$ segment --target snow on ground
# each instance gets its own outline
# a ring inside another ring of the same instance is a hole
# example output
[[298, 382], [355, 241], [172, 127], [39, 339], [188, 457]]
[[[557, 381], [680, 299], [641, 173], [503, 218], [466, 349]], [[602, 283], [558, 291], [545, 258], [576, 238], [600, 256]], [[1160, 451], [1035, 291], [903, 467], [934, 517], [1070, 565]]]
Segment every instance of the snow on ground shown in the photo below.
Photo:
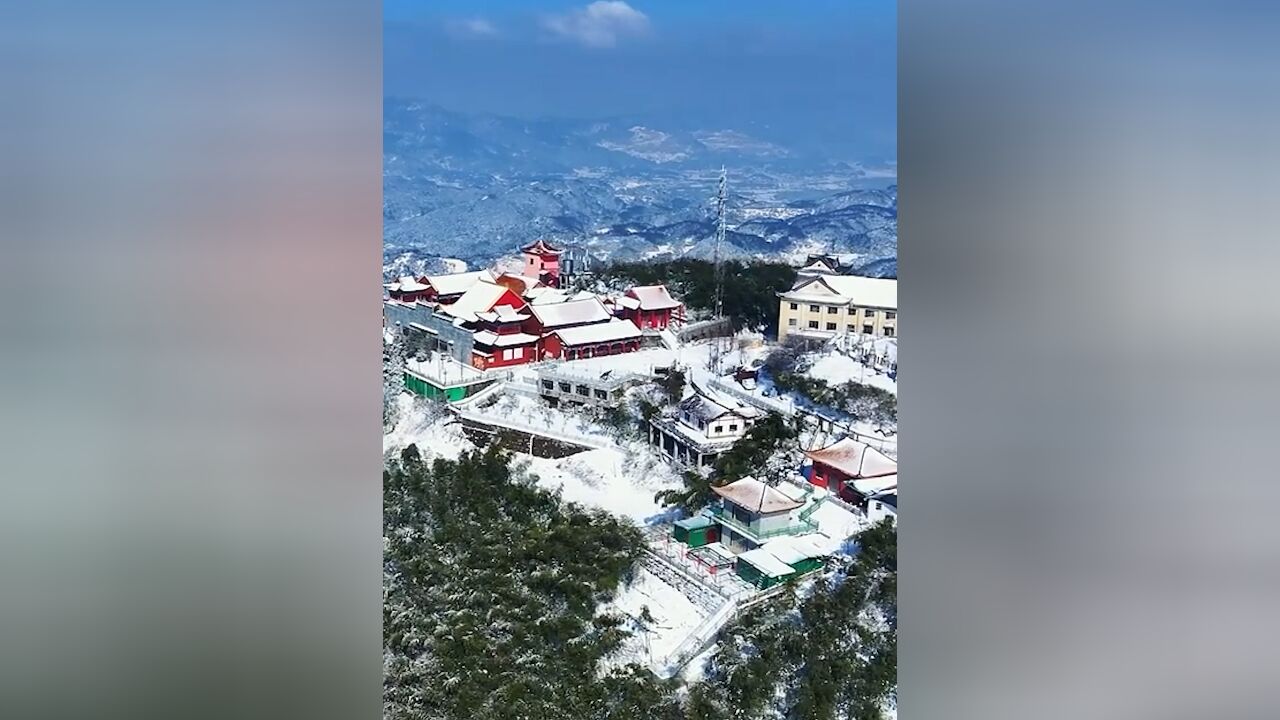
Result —
[[838, 352], [828, 352], [819, 356], [805, 373], [812, 378], [822, 380], [831, 385], [838, 385], [851, 381], [877, 388], [896, 394], [897, 390], [897, 382], [886, 374], [864, 365], [853, 358]]
[[465, 451], [476, 448], [465, 436], [445, 407], [441, 404], [415, 396], [407, 392], [402, 392], [397, 399], [399, 406], [398, 420], [393, 428], [383, 436], [383, 452], [397, 452], [410, 444], [416, 444], [422, 457], [429, 460], [439, 458], [455, 460]]
[[712, 643], [707, 649], [696, 655], [688, 662], [679, 675], [687, 685], [691, 685], [701, 681], [705, 675], [707, 663], [719, 648], [719, 643]]
[[719, 344], [721, 368], [727, 370], [738, 366], [751, 367], [764, 359], [772, 348], [764, 343], [762, 335], [748, 331], [741, 331], [727, 344], [724, 338], [698, 341], [682, 345], [676, 352], [678, 360], [681, 364], [702, 369], [710, 368], [712, 355]]
[[620, 449], [609, 448], [587, 451], [561, 458], [541, 458], [520, 454], [529, 464], [528, 470], [536, 475], [540, 486], [552, 490], [560, 490], [564, 500], [602, 509], [631, 519], [642, 525], [647, 519], [663, 514], [663, 510], [652, 498], [657, 491], [681, 485], [679, 477], [671, 465], [663, 460], [649, 446], [639, 443], [630, 443]]
[[810, 518], [812, 522], [817, 524], [820, 532], [832, 541], [828, 548], [833, 551], [839, 548], [845, 540], [865, 528], [868, 524], [864, 515], [851, 512], [833, 502], [823, 502]]
[[478, 418], [489, 417], [499, 424], [508, 421], [533, 429], [546, 431], [550, 434], [566, 438], [582, 437], [593, 438], [614, 442], [609, 429], [585, 414], [578, 412], [568, 412], [550, 407], [536, 397], [520, 393], [506, 392], [495, 396], [491, 403], [488, 399], [468, 408], [468, 413]]
[[409, 358], [405, 360], [405, 368], [428, 378], [447, 385], [453, 385], [477, 381], [485, 378], [485, 373], [473, 367], [464, 364], [442, 353], [432, 352], [423, 359]]
[[[707, 615], [679, 591], [644, 569], [639, 568], [630, 584], [621, 587], [613, 601], [601, 607], [601, 611], [621, 615], [627, 620], [624, 626], [633, 634], [609, 660], [609, 664], [620, 665], [631, 662], [649, 666], [666, 658], [694, 631]], [[645, 607], [653, 620], [645, 621], [640, 619]]]
[[676, 359], [677, 352], [666, 348], [652, 348], [629, 353], [553, 363], [548, 364], [550, 368], [564, 373], [598, 377], [604, 372], [611, 371], [618, 374], [629, 373], [644, 375], [652, 375], [655, 367], [669, 367]]

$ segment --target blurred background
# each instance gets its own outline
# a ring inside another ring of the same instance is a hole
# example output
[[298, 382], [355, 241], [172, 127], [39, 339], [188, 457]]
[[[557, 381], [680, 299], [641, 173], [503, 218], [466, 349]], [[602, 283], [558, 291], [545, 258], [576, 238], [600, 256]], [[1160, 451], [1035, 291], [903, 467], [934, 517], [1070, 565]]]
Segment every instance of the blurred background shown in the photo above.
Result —
[[4, 717], [373, 717], [380, 706], [380, 102], [380, 7], [366, 2], [55, 2], [7, 3], [0, 11], [0, 71], [5, 100], [0, 116], [0, 399], [4, 492], [0, 505], [0, 698]]
[[[11, 3], [0, 9], [0, 424], [3, 494], [0, 498], [0, 715], [7, 717], [374, 717], [380, 710], [379, 280], [381, 269], [381, 9], [375, 2]], [[1274, 458], [1280, 308], [1272, 276], [1278, 263], [1276, 12], [1272, 3], [902, 2], [898, 66], [901, 301], [915, 319], [901, 371], [908, 519], [902, 523], [900, 709], [905, 717], [1276, 717], [1278, 554]]]

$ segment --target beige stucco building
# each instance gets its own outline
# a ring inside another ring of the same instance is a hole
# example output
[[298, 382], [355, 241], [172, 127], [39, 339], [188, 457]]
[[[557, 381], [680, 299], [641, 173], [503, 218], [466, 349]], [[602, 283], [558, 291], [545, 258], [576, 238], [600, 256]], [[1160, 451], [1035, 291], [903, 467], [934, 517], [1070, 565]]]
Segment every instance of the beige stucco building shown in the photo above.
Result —
[[836, 335], [857, 333], [888, 337], [897, 337], [897, 308], [896, 279], [871, 278], [847, 275], [819, 274], [799, 277], [791, 290], [778, 294], [780, 303], [778, 337], [781, 342], [789, 335], [796, 334], [817, 338], [829, 338]]

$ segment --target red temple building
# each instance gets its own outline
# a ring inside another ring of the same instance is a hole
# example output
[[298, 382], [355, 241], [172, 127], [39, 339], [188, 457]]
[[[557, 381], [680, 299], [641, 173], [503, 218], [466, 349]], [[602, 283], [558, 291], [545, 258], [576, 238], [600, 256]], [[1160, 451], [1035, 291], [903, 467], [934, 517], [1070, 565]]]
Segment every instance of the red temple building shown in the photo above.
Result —
[[592, 296], [569, 301], [541, 304], [533, 303], [528, 306], [532, 317], [525, 327], [527, 332], [544, 337], [542, 357], [546, 357], [546, 338], [555, 331], [577, 327], [608, 323], [613, 317], [598, 298]]
[[404, 303], [429, 301], [445, 304], [452, 303], [479, 281], [494, 281], [494, 276], [487, 270], [430, 276], [410, 277], [401, 277], [397, 281], [384, 285], [390, 299]]
[[566, 327], [549, 332], [543, 339], [543, 356], [549, 358], [560, 358], [571, 360], [633, 352], [640, 348], [641, 334], [639, 330], [633, 323], [623, 320], [614, 319], [603, 323]]
[[827, 447], [804, 453], [813, 462], [810, 483], [825, 488], [845, 500], [862, 506], [868, 498], [897, 486], [897, 465], [895, 461], [866, 444], [847, 437]]
[[510, 288], [490, 282], [477, 282], [452, 304], [440, 307], [441, 312], [454, 318], [464, 327], [473, 331], [472, 366], [482, 369], [507, 366], [531, 362], [537, 359], [538, 335], [525, 332], [525, 324], [532, 319], [524, 300]]
[[428, 300], [434, 295], [434, 291], [427, 282], [426, 276], [416, 278], [409, 276], [405, 276], [384, 285], [390, 299], [396, 301], [406, 303]]
[[616, 301], [623, 318], [630, 320], [640, 329], [665, 329], [670, 325], [674, 313], [681, 307], [681, 303], [673, 298], [664, 285], [633, 287], [622, 297]]
[[563, 251], [540, 239], [522, 248], [524, 258], [523, 275], [534, 278], [551, 287], [559, 287], [560, 267], [560, 257]]

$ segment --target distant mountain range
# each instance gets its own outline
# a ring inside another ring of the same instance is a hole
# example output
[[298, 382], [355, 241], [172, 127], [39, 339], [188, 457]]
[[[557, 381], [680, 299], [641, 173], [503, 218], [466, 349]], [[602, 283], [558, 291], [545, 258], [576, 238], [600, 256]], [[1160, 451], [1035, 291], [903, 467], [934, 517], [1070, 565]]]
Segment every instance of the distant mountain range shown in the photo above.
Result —
[[457, 258], [476, 266], [510, 256], [522, 245], [539, 237], [587, 250], [597, 258], [619, 260], [711, 257], [715, 245], [714, 195], [721, 166], [728, 168], [730, 192], [726, 256], [797, 260], [810, 253], [836, 252], [878, 276], [896, 276], [897, 196], [893, 167], [868, 168], [853, 162], [809, 156], [736, 129], [657, 129], [626, 118], [608, 121], [529, 120], [457, 113], [419, 102], [387, 100], [384, 107], [384, 269], [388, 275], [441, 271], [441, 258]]

